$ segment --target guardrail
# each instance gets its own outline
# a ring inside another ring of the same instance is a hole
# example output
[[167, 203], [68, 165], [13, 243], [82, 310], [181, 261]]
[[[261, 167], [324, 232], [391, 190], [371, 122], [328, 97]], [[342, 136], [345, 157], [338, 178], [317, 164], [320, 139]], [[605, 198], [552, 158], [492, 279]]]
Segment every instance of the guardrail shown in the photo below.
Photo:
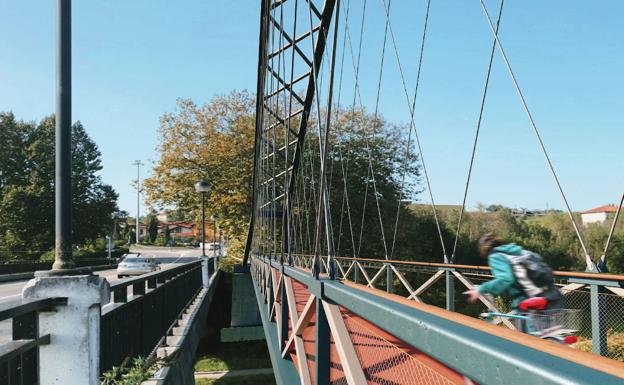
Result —
[[154, 272], [134, 278], [121, 280], [111, 285], [113, 296], [113, 303], [103, 307], [101, 319], [100, 350], [100, 371], [104, 372], [115, 366], [119, 366], [127, 357], [150, 356], [161, 343], [181, 314], [202, 288], [202, 261], [196, 261], [166, 270]]
[[[9, 261], [4, 263], [0, 263], [0, 275], [10, 274], [27, 273], [42, 270], [50, 270], [52, 267], [53, 261]], [[99, 258], [94, 259], [88, 258], [83, 259], [79, 258], [74, 261], [77, 268], [94, 266], [113, 265], [115, 260], [117, 259]]]
[[[624, 378], [624, 364], [485, 323], [470, 317], [421, 303], [413, 292], [410, 299], [373, 288], [375, 281], [367, 272], [367, 284], [362, 285], [326, 278], [314, 279], [308, 270], [278, 263], [270, 258], [254, 256], [251, 265], [257, 297], [278, 383], [311, 383], [311, 377], [322, 383], [360, 384], [381, 381], [403, 384], [422, 383], [470, 383], [474, 381], [483, 384], [621, 384]], [[476, 268], [477, 274], [482, 274], [486, 269]]]
[[0, 384], [21, 385], [31, 385], [39, 383], [39, 346], [50, 344], [50, 334], [39, 336], [39, 312], [53, 311], [58, 306], [63, 306], [67, 304], [67, 298], [48, 298], [24, 303], [21, 299], [14, 301], [6, 302], [0, 305], [0, 321], [12, 320], [12, 334], [10, 342], [5, 342], [0, 348]]
[[[491, 311], [502, 313], [511, 312], [510, 299], [503, 297], [494, 298], [483, 296], [479, 298], [480, 304], [470, 305], [460, 298], [456, 298], [455, 287], [460, 286], [469, 289], [492, 278], [490, 268], [486, 266], [458, 265], [452, 264], [358, 258], [335, 257], [338, 278], [400, 295], [410, 300], [434, 305], [475, 317], [482, 312], [484, 307]], [[567, 308], [583, 310], [581, 314], [579, 335], [582, 340], [576, 345], [582, 349], [624, 362], [624, 344], [616, 344], [617, 339], [624, 340], [624, 275], [555, 271], [555, 279], [564, 296]], [[293, 255], [293, 265], [305, 269], [311, 269], [313, 257], [309, 255]], [[506, 319], [498, 319], [496, 323], [502, 323], [510, 329], [514, 329], [514, 325]], [[328, 258], [322, 257], [324, 271], [329, 271]]]

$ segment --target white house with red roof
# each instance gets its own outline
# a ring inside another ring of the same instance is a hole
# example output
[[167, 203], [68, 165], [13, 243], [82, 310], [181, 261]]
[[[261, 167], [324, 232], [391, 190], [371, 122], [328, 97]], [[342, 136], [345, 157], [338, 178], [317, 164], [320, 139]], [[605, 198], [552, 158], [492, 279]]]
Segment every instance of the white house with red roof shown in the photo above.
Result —
[[595, 208], [581, 212], [581, 216], [583, 225], [587, 225], [593, 223], [602, 223], [606, 221], [610, 216], [615, 214], [618, 208], [617, 205], [611, 205], [605, 205]]

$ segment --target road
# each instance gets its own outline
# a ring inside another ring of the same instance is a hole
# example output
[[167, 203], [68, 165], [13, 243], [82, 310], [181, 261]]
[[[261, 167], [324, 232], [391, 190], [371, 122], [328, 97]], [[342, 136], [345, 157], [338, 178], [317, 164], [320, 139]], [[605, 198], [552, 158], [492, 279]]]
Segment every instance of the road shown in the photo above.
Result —
[[[160, 265], [163, 270], [176, 266], [180, 264], [192, 261], [193, 257], [197, 257], [201, 255], [201, 250], [185, 248], [173, 248], [142, 246], [130, 248], [132, 253], [140, 253], [144, 256], [152, 257], [161, 261]], [[0, 305], [5, 302], [14, 300], [20, 296], [23, 288], [29, 280], [0, 283]], [[11, 320], [0, 321], [0, 344], [11, 339]], [[119, 280], [116, 274], [116, 269], [101, 270], [93, 273], [107, 279], [109, 283], [113, 283]], [[128, 294], [131, 294], [131, 287]]]
[[[186, 257], [196, 257], [201, 255], [201, 250], [197, 249], [183, 248], [172, 248], [148, 246], [131, 247], [131, 252], [136, 253], [140, 253], [144, 256], [148, 256], [160, 260], [162, 269], [166, 269], [180, 263], [183, 263], [191, 261]], [[9, 297], [21, 294], [22, 289], [29, 280], [19, 281], [0, 283], [0, 302], [7, 299]], [[93, 272], [97, 275], [106, 278], [110, 284], [118, 280], [115, 269]]]

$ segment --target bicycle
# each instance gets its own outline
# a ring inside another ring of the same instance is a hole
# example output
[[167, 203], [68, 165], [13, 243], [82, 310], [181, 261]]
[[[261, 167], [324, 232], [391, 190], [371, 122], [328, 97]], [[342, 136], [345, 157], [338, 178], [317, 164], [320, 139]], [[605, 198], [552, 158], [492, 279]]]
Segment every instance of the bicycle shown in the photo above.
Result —
[[547, 310], [548, 300], [543, 297], [533, 297], [521, 301], [518, 306], [519, 312], [513, 313], [508, 313], [488, 312], [480, 314], [480, 318], [484, 319], [491, 323], [498, 317], [513, 319], [518, 331], [543, 339], [553, 341], [561, 344], [570, 345], [575, 343], [579, 340], [576, 335], [580, 321], [580, 309], [565, 309]]

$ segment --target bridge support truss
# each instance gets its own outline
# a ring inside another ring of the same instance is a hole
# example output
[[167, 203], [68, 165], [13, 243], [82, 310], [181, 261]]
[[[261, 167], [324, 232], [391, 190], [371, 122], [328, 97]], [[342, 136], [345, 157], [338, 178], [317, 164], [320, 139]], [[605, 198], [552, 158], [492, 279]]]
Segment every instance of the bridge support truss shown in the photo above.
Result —
[[297, 173], [301, 164], [308, 125], [319, 85], [318, 80], [337, 0], [262, 0], [256, 108], [254, 165], [252, 211], [243, 264], [247, 264], [251, 249], [263, 249], [264, 254], [281, 255], [288, 254], [290, 242], [290, 225], [292, 198], [295, 187]]

